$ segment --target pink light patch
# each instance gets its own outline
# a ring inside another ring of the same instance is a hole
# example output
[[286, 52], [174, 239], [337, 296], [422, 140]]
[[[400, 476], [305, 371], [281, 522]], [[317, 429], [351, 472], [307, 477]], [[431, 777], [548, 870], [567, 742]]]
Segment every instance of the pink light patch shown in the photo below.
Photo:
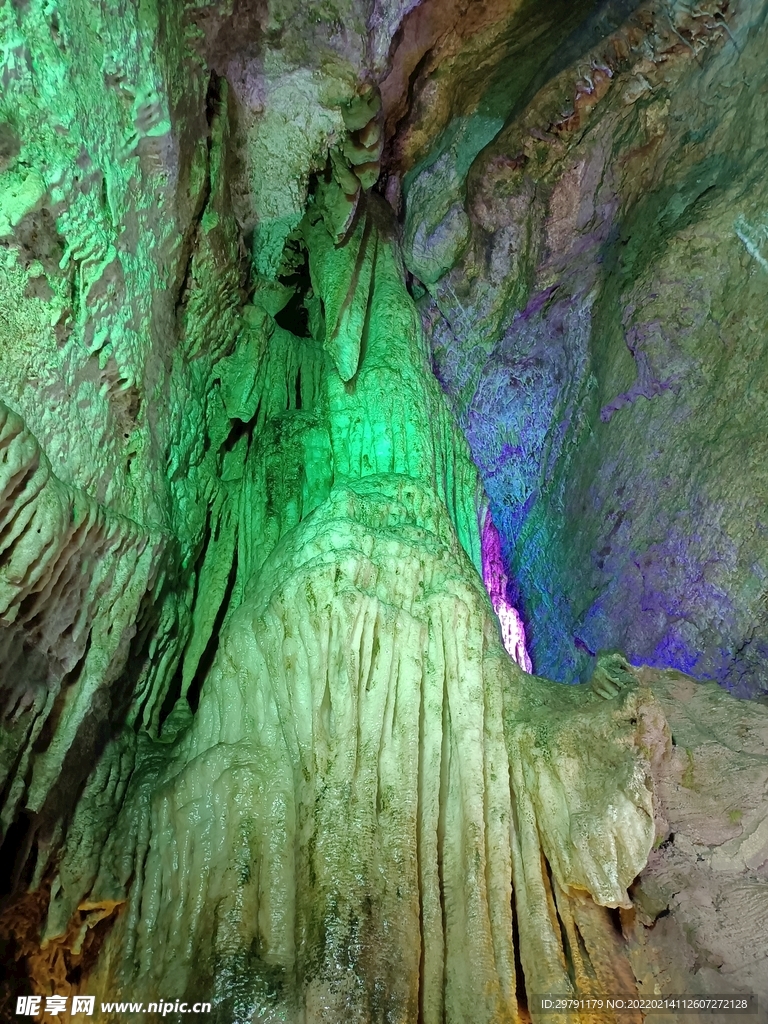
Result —
[[510, 656], [528, 673], [532, 673], [532, 663], [527, 651], [524, 625], [518, 611], [506, 598], [508, 579], [504, 569], [501, 551], [501, 538], [489, 514], [486, 514], [482, 535], [482, 558], [483, 580], [495, 612], [500, 622], [503, 643]]

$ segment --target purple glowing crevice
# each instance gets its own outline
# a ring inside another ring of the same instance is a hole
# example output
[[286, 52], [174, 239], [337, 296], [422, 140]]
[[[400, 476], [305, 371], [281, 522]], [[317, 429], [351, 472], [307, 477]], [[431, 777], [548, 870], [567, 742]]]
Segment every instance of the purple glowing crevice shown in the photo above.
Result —
[[528, 673], [532, 673], [533, 669], [531, 660], [527, 650], [524, 624], [518, 610], [508, 601], [507, 594], [509, 580], [504, 568], [501, 550], [501, 537], [489, 514], [486, 514], [482, 532], [482, 558], [483, 580], [495, 612], [500, 622], [502, 638], [505, 648], [511, 657]]

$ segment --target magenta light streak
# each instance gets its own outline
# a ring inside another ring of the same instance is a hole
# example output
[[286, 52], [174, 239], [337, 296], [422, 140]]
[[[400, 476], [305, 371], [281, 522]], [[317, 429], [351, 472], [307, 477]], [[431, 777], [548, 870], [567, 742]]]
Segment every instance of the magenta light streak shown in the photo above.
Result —
[[486, 513], [482, 533], [482, 558], [483, 580], [492, 604], [500, 623], [502, 637], [505, 648], [512, 658], [528, 673], [532, 673], [532, 663], [527, 651], [524, 625], [516, 608], [506, 598], [508, 579], [504, 569], [501, 551], [501, 538], [491, 518], [490, 514]]

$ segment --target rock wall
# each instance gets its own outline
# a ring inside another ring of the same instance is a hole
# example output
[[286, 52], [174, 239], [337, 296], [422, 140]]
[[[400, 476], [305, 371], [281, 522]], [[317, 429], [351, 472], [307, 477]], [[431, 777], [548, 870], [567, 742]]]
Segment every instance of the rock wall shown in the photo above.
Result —
[[629, 956], [644, 993], [676, 990], [707, 995], [750, 991], [758, 996], [756, 1020], [764, 1019], [768, 1002], [765, 908], [768, 897], [768, 824], [766, 820], [766, 761], [768, 711], [764, 704], [734, 700], [714, 683], [700, 684], [677, 673], [643, 669], [638, 678], [652, 691], [668, 723], [667, 755], [657, 762], [654, 773], [657, 802], [657, 843], [647, 865], [631, 889], [634, 909], [621, 912], [622, 926], [629, 943]]
[[[764, 76], [765, 6], [761, 2], [693, 8], [648, 4], [540, 90], [468, 167], [453, 151], [420, 172], [406, 193], [407, 265], [430, 292], [422, 307], [432, 335], [437, 374], [451, 396], [483, 478], [518, 587], [536, 669], [564, 681], [580, 676], [597, 650], [618, 644], [636, 661], [679, 669], [748, 697], [765, 691], [762, 667], [766, 646], [763, 440], [762, 423], [764, 304]], [[437, 212], [435, 196], [444, 196], [445, 165], [456, 180], [456, 200], [448, 213]], [[434, 272], [423, 263], [420, 238], [445, 255]]]

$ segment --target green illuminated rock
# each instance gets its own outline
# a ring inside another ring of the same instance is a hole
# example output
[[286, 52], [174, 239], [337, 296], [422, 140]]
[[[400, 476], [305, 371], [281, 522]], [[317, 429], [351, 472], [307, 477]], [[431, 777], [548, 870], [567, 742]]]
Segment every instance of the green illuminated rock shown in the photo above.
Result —
[[[1, 959], [18, 967], [0, 987], [0, 1016], [13, 1016], [17, 995], [90, 994], [102, 1001], [211, 1001], [213, 1021], [297, 1024], [503, 1024], [546, 1019], [534, 1006], [537, 993], [636, 993], [670, 958], [640, 930], [663, 903], [667, 864], [648, 858], [669, 833], [657, 794], [670, 794], [678, 768], [655, 685], [672, 720], [679, 706], [653, 674], [640, 676], [617, 654], [599, 658], [592, 686], [565, 687], [523, 672], [507, 653], [482, 578], [481, 531], [489, 506], [470, 448], [439, 383], [400, 245], [434, 288], [475, 238], [453, 168], [432, 196], [430, 171], [458, 159], [462, 176], [537, 80], [538, 57], [566, 66], [589, 8], [488, 3], [475, 21], [459, 4], [345, 1], [249, 4], [143, 0], [0, 0], [0, 685], [4, 712], [0, 748], [5, 895], [0, 908]], [[762, 838], [754, 802], [742, 801], [749, 836], [734, 854], [757, 871]], [[766, 246], [761, 218], [746, 214], [734, 230], [757, 267]], [[514, 253], [490, 284], [521, 295]], [[418, 225], [395, 215], [404, 195], [411, 214], [420, 195], [432, 212]], [[685, 789], [703, 763], [695, 735]], [[97, 1009], [94, 1020], [119, 1021], [121, 1012]]]
[[[527, 677], [507, 656], [473, 559], [479, 559], [477, 476], [425, 360], [418, 319], [402, 282], [402, 271], [374, 204], [361, 231], [372, 249], [365, 352], [350, 389], [330, 358], [324, 360], [317, 389], [302, 391], [301, 408], [284, 408], [266, 424], [246, 459], [244, 499], [252, 509], [246, 526], [262, 538], [261, 554], [225, 629], [191, 724], [163, 758], [161, 744], [141, 751], [129, 793], [88, 888], [75, 888], [82, 847], [67, 844], [59, 878], [67, 877], [49, 914], [47, 938], [53, 941], [74, 906], [102, 907], [127, 902], [110, 940], [115, 949], [95, 973], [106, 991], [117, 984], [158, 997], [171, 990], [198, 997], [213, 991], [223, 1019], [292, 1020], [518, 1020], [512, 917], [517, 921], [528, 991], [571, 990], [564, 941], [550, 920], [549, 900], [567, 907], [585, 891], [605, 906], [627, 905], [626, 889], [647, 859], [654, 835], [651, 795], [637, 742], [642, 697], [634, 690], [615, 702]], [[314, 280], [333, 282], [341, 258], [310, 213], [306, 229]], [[318, 450], [335, 470], [324, 494], [306, 488]], [[257, 509], [272, 466], [281, 476], [277, 507]], [[585, 732], [602, 752], [581, 763]], [[360, 262], [359, 246], [352, 242], [347, 275], [352, 279]]]

